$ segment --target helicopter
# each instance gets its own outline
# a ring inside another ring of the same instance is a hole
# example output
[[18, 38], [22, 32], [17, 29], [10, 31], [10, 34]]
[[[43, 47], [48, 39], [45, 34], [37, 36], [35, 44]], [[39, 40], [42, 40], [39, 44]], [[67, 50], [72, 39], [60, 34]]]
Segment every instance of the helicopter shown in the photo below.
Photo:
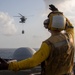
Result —
[[[16, 17], [20, 17], [20, 19], [19, 23], [25, 23], [27, 19], [26, 17], [19, 13], [17, 13], [21, 16], [13, 16]], [[24, 30], [22, 30], [22, 34], [24, 34]]]
[[25, 23], [27, 19], [26, 17], [19, 13], [17, 13], [21, 16], [13, 16], [16, 17], [20, 17], [20, 19], [19, 23]]

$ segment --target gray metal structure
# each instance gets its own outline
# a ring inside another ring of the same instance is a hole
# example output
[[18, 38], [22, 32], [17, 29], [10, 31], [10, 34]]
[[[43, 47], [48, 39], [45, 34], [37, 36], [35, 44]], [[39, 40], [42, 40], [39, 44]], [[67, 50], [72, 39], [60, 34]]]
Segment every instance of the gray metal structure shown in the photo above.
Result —
[[30, 57], [36, 52], [34, 49], [27, 47], [21, 47], [23, 48], [18, 48], [13, 54], [13, 59], [16, 59], [18, 61], [29, 58]]

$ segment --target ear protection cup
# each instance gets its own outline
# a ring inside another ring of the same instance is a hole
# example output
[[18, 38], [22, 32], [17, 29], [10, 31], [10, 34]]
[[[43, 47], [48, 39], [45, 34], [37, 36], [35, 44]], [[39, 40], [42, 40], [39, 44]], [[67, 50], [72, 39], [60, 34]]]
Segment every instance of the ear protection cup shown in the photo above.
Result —
[[50, 20], [48, 19], [46, 19], [43, 24], [44, 24], [44, 26], [47, 30], [48, 28], [48, 27]]

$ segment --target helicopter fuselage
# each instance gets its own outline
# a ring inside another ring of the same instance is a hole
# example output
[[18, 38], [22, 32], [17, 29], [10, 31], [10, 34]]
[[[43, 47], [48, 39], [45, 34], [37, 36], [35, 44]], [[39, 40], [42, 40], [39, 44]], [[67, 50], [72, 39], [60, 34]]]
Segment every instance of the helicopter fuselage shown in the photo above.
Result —
[[25, 23], [25, 22], [27, 18], [26, 19], [23, 15], [20, 19], [22, 21], [18, 21], [21, 23]]

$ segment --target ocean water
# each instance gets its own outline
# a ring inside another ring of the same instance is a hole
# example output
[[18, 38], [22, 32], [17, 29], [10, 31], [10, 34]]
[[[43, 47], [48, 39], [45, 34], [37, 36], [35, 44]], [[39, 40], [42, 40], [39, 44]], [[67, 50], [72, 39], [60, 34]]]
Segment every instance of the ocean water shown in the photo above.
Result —
[[[0, 48], [0, 57], [6, 59], [12, 59], [13, 57], [14, 52], [18, 49], [20, 48]], [[36, 51], [39, 49], [37, 48], [32, 48]]]
[[0, 48], [0, 57], [6, 59], [12, 59], [14, 51], [17, 49], [15, 48]]

